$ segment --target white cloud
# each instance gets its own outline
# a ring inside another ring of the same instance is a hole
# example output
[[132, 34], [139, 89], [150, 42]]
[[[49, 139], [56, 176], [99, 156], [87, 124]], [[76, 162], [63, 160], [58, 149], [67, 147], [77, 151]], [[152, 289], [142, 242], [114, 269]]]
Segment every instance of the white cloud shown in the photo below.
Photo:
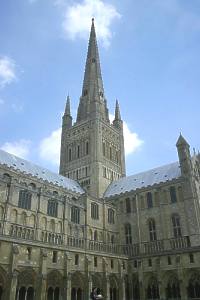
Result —
[[59, 164], [60, 154], [60, 150], [61, 132], [61, 128], [60, 128], [56, 130], [55, 130], [47, 137], [42, 140], [39, 146], [39, 154], [42, 159], [47, 161], [54, 165], [58, 166]]
[[10, 143], [12, 142], [7, 142], [1, 146], [1, 150], [2, 149], [10, 153], [20, 157], [23, 158], [27, 158], [29, 154], [30, 150], [30, 146], [31, 142], [28, 140], [26, 140], [22, 139], [16, 142]]
[[16, 65], [14, 61], [10, 58], [5, 56], [1, 58], [0, 59], [0, 87], [2, 88], [14, 81], [16, 78], [16, 72], [15, 74]]
[[102, 39], [104, 46], [109, 46], [112, 35], [111, 31], [110, 26], [113, 20], [121, 18], [121, 16], [113, 5], [106, 3], [101, 0], [84, 0], [80, 3], [75, 3], [67, 7], [63, 23], [63, 27], [67, 37], [72, 39], [79, 38], [88, 38], [88, 31], [90, 28], [91, 20], [94, 16], [95, 20], [95, 23], [98, 36], [98, 39]]
[[[139, 138], [137, 133], [131, 131], [128, 125], [124, 120], [123, 122], [124, 140], [125, 154], [126, 156], [133, 153], [139, 149], [142, 145], [145, 142]], [[109, 113], [109, 117], [111, 121], [111, 123], [114, 119], [114, 115], [110, 114]]]

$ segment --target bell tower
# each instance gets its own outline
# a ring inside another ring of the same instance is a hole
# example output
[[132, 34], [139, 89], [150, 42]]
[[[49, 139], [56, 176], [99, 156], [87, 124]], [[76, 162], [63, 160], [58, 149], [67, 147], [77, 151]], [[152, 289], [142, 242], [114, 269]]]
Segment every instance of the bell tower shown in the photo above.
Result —
[[89, 42], [85, 70], [81, 97], [80, 98], [76, 121], [73, 125], [70, 113], [70, 105], [68, 97], [66, 107], [63, 117], [61, 144], [60, 167], [60, 174], [78, 181], [92, 197], [101, 198], [106, 189], [111, 182], [125, 175], [124, 141], [123, 134], [123, 123], [121, 119], [118, 101], [116, 103], [115, 114], [115, 118], [112, 124], [110, 123], [107, 102], [105, 97], [98, 50], [94, 22], [94, 18], [92, 21]]

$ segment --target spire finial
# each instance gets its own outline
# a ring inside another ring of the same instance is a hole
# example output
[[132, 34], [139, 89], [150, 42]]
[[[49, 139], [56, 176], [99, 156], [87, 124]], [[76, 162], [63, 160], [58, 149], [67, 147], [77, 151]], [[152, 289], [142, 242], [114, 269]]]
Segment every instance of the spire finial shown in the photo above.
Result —
[[120, 111], [118, 99], [116, 99], [115, 114], [115, 120], [121, 120], [121, 116]]
[[69, 115], [70, 116], [71, 115], [70, 110], [70, 97], [68, 92], [67, 98], [65, 110], [65, 115]]

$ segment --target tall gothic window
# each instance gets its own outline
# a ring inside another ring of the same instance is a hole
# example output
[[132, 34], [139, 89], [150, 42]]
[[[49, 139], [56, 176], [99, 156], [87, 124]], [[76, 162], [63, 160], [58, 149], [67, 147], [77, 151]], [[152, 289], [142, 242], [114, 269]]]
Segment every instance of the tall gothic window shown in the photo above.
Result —
[[127, 245], [130, 244], [132, 244], [132, 239], [131, 226], [128, 222], [126, 225], [125, 223], [125, 240]]
[[77, 158], [80, 158], [80, 145], [78, 145], [77, 148]]
[[48, 203], [47, 209], [47, 213], [48, 215], [53, 217], [57, 217], [58, 209], [58, 205], [57, 201], [53, 200], [49, 200]]
[[80, 209], [78, 207], [74, 206], [72, 207], [71, 208], [71, 220], [74, 224], [75, 223], [79, 224], [80, 222]]
[[153, 193], [149, 192], [146, 194], [147, 206], [148, 208], [152, 208], [153, 207], [153, 203], [152, 194]]
[[106, 156], [106, 148], [105, 143], [104, 141], [102, 147], [103, 145], [103, 156]]
[[85, 145], [86, 147], [86, 155], [90, 154], [89, 153], [89, 142], [87, 140]]
[[148, 223], [149, 229], [150, 242], [151, 241], [153, 241], [157, 240], [156, 228], [155, 221], [154, 219], [150, 219]]
[[30, 192], [26, 190], [21, 190], [19, 193], [18, 207], [30, 210], [31, 208], [31, 202], [32, 196], [31, 192]]
[[69, 161], [73, 160], [72, 159], [72, 149], [70, 148], [68, 153], [69, 155]]
[[108, 211], [108, 223], [110, 224], [114, 224], [115, 222], [115, 213], [113, 209], [109, 208]]
[[91, 203], [91, 218], [94, 219], [98, 220], [99, 218], [99, 208], [98, 204], [94, 203]]
[[126, 213], [131, 213], [131, 203], [130, 198], [126, 198], [125, 200], [126, 208]]
[[174, 186], [171, 186], [170, 189], [170, 193], [171, 203], [176, 203], [177, 201], [177, 199], [176, 190]]
[[173, 216], [172, 214], [172, 223], [174, 236], [175, 238], [180, 237], [182, 236], [181, 229], [180, 218], [178, 214], [174, 214]]

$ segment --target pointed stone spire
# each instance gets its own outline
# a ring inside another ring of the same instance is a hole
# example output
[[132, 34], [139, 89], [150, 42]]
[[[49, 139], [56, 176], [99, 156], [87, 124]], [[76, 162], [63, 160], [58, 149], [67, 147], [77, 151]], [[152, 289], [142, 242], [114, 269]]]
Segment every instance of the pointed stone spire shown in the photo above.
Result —
[[115, 119], [113, 120], [113, 124], [116, 128], [121, 129], [123, 126], [122, 127], [123, 123], [121, 119], [121, 117], [120, 110], [118, 100], [116, 100], [115, 113]]
[[106, 111], [107, 109], [104, 94], [103, 82], [101, 72], [100, 62], [97, 43], [95, 28], [94, 23], [94, 19], [92, 19], [92, 23], [91, 28], [88, 49], [86, 63], [83, 84], [82, 91], [82, 95], [80, 99], [77, 117], [77, 122], [91, 118], [98, 117], [96, 118], [101, 118], [108, 121]]
[[72, 118], [70, 110], [70, 98], [68, 94], [65, 108], [65, 112], [62, 119], [63, 119], [62, 126], [68, 128], [70, 128], [72, 125]]
[[68, 94], [65, 108], [65, 115], [71, 116], [70, 109], [70, 98]]
[[120, 111], [118, 100], [116, 99], [115, 113], [115, 120], [121, 120], [121, 116]]

